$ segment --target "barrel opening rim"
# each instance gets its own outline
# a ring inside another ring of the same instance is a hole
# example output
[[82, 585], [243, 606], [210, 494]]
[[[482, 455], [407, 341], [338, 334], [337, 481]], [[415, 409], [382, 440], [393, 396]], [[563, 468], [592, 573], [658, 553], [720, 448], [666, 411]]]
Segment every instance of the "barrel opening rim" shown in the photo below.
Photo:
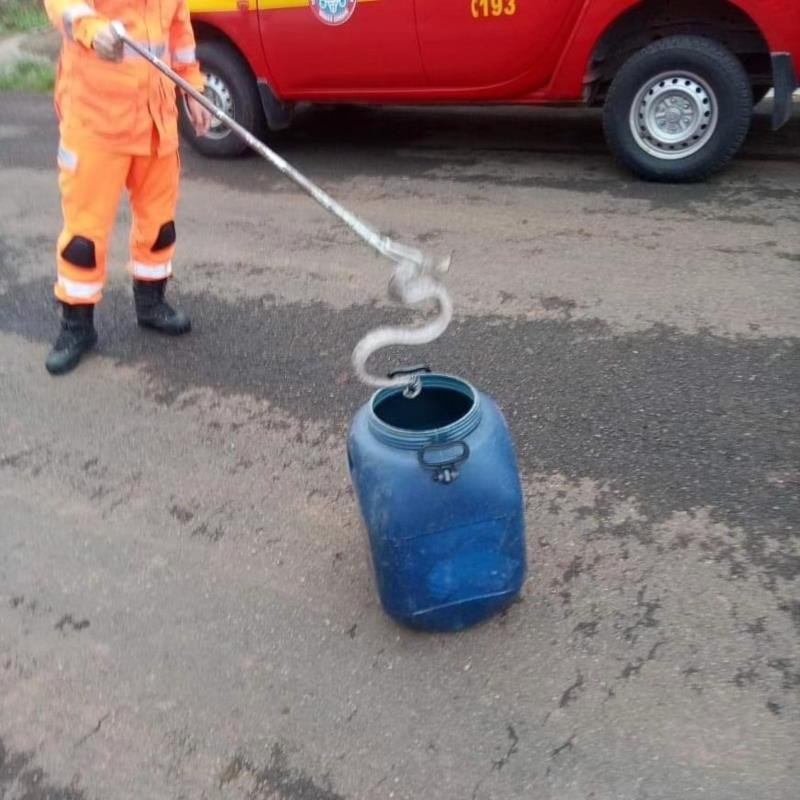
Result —
[[[402, 397], [403, 387], [391, 387], [380, 390], [374, 394], [369, 406], [369, 422], [374, 434], [389, 444], [400, 447], [419, 448], [431, 443], [449, 442], [464, 437], [473, 431], [479, 422], [481, 413], [479, 392], [464, 379], [449, 375], [432, 373], [420, 376], [422, 391], [419, 398], [409, 399]], [[438, 418], [433, 425], [413, 424], [406, 427], [398, 425], [395, 415], [380, 411], [388, 403], [418, 403], [432, 389], [443, 394], [451, 391], [460, 400], [451, 417]]]

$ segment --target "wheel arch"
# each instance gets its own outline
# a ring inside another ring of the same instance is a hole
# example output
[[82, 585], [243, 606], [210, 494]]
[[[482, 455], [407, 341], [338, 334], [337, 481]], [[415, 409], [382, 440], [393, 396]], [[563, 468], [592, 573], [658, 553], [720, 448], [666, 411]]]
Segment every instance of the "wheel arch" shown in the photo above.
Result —
[[192, 19], [192, 26], [197, 43], [217, 42], [225, 45], [237, 54], [248, 69], [254, 81], [257, 80], [256, 70], [253, 65], [244, 48], [238, 45], [232, 35], [221, 27], [208, 21], [207, 19]]
[[728, 48], [741, 62], [753, 86], [771, 85], [772, 75], [769, 46], [761, 29], [752, 17], [739, 6], [729, 0], [709, 0], [700, 4], [693, 0], [646, 0], [628, 8], [609, 22], [596, 42], [589, 56], [584, 81], [586, 103], [594, 107], [602, 105], [611, 82], [618, 71], [628, 58], [652, 42], [674, 35], [693, 35], [712, 39]]

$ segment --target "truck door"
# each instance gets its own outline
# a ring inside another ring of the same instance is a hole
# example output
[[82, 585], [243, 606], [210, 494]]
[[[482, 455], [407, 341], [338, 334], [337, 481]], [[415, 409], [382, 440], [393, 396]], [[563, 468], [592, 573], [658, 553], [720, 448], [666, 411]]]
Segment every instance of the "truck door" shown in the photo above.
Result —
[[357, 98], [359, 93], [381, 90], [419, 89], [425, 85], [414, 14], [414, 0], [257, 0], [260, 26], [267, 61], [280, 94], [285, 97], [321, 99], [329, 94], [340, 99]]
[[551, 76], [557, 63], [570, 24], [574, 19], [583, 0], [415, 0], [419, 35], [425, 71], [432, 87], [439, 89], [474, 89], [502, 84], [521, 78], [529, 79], [531, 90], [543, 86]]

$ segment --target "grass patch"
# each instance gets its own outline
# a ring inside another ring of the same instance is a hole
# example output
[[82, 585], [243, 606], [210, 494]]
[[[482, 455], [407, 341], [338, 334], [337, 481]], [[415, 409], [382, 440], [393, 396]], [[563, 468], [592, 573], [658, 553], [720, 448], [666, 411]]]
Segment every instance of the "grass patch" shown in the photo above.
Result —
[[23, 60], [6, 69], [0, 71], [0, 91], [40, 92], [44, 93], [52, 91], [55, 80], [55, 66], [43, 61]]
[[50, 24], [44, 9], [42, 0], [0, 0], [0, 35], [12, 33], [26, 32], [46, 27]]

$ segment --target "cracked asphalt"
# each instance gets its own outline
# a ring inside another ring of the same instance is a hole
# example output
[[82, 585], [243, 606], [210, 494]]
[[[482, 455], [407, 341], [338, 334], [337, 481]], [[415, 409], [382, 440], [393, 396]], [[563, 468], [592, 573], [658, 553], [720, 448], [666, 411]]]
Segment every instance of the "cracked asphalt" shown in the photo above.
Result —
[[95, 353], [72, 375], [54, 381], [42, 367], [58, 319], [51, 297], [53, 245], [60, 221], [54, 162], [57, 132], [48, 98], [0, 94], [0, 797], [9, 800], [610, 800], [792, 800], [800, 794], [800, 591], [800, 418], [800, 116], [777, 135], [769, 131], [768, 108], [759, 109], [745, 152], [726, 172], [703, 186], [658, 186], [637, 182], [616, 169], [606, 154], [597, 114], [571, 110], [312, 109], [274, 143], [278, 149], [355, 211], [402, 240], [455, 256], [450, 285], [458, 315], [447, 335], [424, 352], [384, 354], [375, 368], [422, 360], [471, 380], [499, 402], [513, 430], [525, 494], [530, 573], [521, 600], [489, 623], [452, 636], [419, 635], [394, 626], [378, 608], [344, 455], [347, 421], [368, 395], [349, 371], [349, 353], [362, 334], [378, 323], [409, 318], [384, 300], [387, 269], [331, 219], [260, 160], [206, 161], [185, 150], [174, 296], [194, 317], [192, 336], [169, 343], [136, 328], [124, 268], [128, 207], [121, 206]]

